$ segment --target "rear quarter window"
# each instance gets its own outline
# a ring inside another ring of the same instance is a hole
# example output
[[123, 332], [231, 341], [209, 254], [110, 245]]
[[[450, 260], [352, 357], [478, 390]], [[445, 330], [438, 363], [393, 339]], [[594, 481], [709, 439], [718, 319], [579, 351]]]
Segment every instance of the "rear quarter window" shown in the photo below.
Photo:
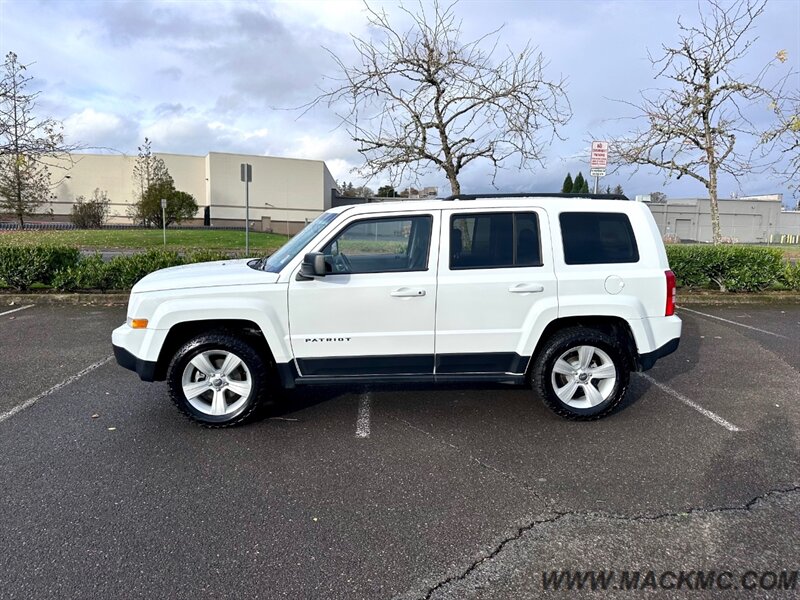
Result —
[[570, 265], [619, 263], [635, 263], [640, 260], [635, 236], [627, 215], [623, 213], [579, 212], [564, 212], [559, 215], [565, 262]]

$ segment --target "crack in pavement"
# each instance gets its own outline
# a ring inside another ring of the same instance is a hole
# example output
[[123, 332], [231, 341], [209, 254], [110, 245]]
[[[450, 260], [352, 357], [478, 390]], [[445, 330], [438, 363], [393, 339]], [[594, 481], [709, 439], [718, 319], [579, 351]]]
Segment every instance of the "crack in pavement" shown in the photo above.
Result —
[[794, 485], [794, 487], [770, 490], [753, 498], [742, 506], [705, 508], [690, 508], [684, 511], [659, 513], [654, 515], [623, 515], [589, 511], [557, 511], [554, 516], [544, 519], [537, 519], [528, 524], [518, 528], [514, 534], [502, 540], [491, 552], [472, 563], [467, 569], [460, 573], [446, 578], [429, 589], [425, 595], [420, 597], [424, 600], [430, 600], [437, 591], [453, 583], [464, 580], [473, 572], [485, 563], [491, 561], [510, 543], [521, 538], [524, 534], [541, 525], [555, 523], [567, 517], [575, 517], [616, 520], [628, 522], [653, 522], [665, 519], [683, 517], [698, 514], [707, 514], [737, 512], [749, 512], [754, 505], [770, 497], [800, 493], [800, 485]]
[[[480, 466], [496, 473], [517, 485], [529, 493], [544, 505], [546, 510], [550, 510], [547, 502], [535, 489], [531, 487], [524, 481], [519, 479], [512, 474], [504, 471], [477, 458], [472, 452], [468, 452], [469, 459]], [[425, 435], [437, 442], [464, 454], [464, 449], [434, 435], [430, 432], [411, 423], [404, 419], [392, 416], [392, 419], [402, 423], [408, 427]]]
[[[718, 513], [748, 512], [758, 503], [772, 497], [800, 493], [800, 483], [787, 488], [773, 489], [756, 496], [741, 506], [728, 506], [704, 508], [691, 507], [682, 511], [675, 511], [652, 514], [644, 514], [628, 515], [598, 511], [561, 511], [552, 509], [544, 498], [524, 481], [476, 457], [472, 452], [468, 452], [469, 459], [482, 467], [500, 475], [528, 492], [543, 504], [545, 513], [551, 513], [549, 517], [534, 520], [527, 524], [517, 528], [516, 532], [499, 542], [492, 551], [473, 562], [463, 572], [448, 577], [427, 590], [424, 596], [418, 596], [422, 600], [430, 600], [434, 593], [451, 584], [465, 579], [482, 565], [495, 559], [509, 543], [519, 539], [526, 533], [541, 525], [552, 524], [569, 517], [577, 517], [591, 519], [602, 519], [626, 522], [654, 522], [666, 519]], [[463, 453], [466, 452], [463, 448], [438, 437], [426, 430], [398, 417], [390, 417], [395, 420], [443, 445]], [[401, 597], [411, 596], [408, 592]]]

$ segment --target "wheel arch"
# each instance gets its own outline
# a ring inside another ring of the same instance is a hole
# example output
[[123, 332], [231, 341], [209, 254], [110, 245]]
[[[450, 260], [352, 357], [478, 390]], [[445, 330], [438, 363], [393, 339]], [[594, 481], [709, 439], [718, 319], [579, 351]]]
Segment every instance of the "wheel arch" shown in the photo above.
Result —
[[257, 323], [244, 319], [207, 319], [184, 321], [174, 324], [170, 329], [160, 350], [155, 371], [155, 380], [160, 381], [165, 380], [170, 361], [180, 347], [192, 338], [205, 333], [222, 330], [241, 336], [250, 342], [274, 364], [274, 356], [264, 333]]
[[624, 318], [609, 316], [571, 316], [556, 319], [548, 323], [537, 341], [526, 370], [526, 377], [530, 376], [532, 370], [547, 341], [557, 332], [565, 329], [579, 327], [597, 330], [616, 338], [622, 340], [622, 345], [625, 350], [628, 361], [627, 365], [632, 371], [638, 368], [637, 362], [638, 354], [633, 332], [630, 325]]

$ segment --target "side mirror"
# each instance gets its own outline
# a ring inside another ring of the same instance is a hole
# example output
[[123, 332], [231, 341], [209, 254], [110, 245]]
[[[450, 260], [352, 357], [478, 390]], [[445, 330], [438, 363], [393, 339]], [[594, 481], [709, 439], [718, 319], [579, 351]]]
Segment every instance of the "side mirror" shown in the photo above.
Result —
[[318, 277], [324, 277], [326, 274], [326, 268], [324, 254], [317, 252], [306, 253], [298, 275], [298, 279], [309, 280]]

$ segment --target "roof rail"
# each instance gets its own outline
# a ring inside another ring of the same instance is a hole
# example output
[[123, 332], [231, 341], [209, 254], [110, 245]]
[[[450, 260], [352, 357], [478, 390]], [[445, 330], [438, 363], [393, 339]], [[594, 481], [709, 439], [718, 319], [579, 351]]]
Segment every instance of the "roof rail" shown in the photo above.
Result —
[[592, 199], [607, 200], [630, 200], [625, 195], [617, 194], [568, 193], [535, 192], [528, 192], [524, 193], [501, 193], [479, 194], [457, 194], [441, 199], [446, 201], [461, 200], [491, 199], [514, 198], [549, 197], [560, 198]]

